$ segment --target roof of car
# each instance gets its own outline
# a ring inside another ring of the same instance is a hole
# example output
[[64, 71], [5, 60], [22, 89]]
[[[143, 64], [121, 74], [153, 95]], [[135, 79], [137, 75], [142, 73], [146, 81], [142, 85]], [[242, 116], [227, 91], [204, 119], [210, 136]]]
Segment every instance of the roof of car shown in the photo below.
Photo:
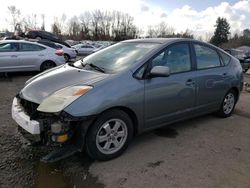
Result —
[[33, 43], [31, 44], [35, 43], [33, 41], [21, 40], [4, 40], [0, 41], [1, 42], [5, 43], [3, 42], [14, 43], [22, 42], [25, 43]]
[[147, 38], [143, 39], [136, 39], [126, 40], [122, 42], [138, 42], [153, 43], [157, 43], [164, 44], [172, 42], [185, 41], [195, 41], [197, 40], [186, 38]]

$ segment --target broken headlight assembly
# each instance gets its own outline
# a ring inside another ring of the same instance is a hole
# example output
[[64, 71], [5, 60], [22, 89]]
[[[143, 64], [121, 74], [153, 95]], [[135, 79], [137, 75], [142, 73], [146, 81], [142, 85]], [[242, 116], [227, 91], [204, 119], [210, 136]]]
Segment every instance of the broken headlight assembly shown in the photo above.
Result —
[[56, 113], [61, 111], [70, 104], [78, 98], [86, 93], [94, 87], [91, 86], [70, 86], [72, 87], [67, 87], [57, 91], [52, 94], [42, 101], [42, 103], [38, 106], [37, 110], [41, 112]]

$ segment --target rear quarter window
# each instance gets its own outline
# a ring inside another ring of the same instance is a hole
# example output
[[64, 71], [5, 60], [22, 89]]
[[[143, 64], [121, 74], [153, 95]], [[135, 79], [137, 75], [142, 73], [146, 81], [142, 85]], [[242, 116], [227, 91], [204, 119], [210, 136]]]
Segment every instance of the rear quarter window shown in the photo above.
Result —
[[219, 53], [221, 57], [222, 61], [224, 65], [228, 65], [231, 59], [232, 58], [228, 55], [220, 51], [219, 52]]

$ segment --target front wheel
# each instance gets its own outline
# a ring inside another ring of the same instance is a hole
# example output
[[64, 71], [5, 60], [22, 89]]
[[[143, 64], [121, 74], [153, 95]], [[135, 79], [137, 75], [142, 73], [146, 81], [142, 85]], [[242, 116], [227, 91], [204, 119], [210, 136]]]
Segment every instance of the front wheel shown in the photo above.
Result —
[[132, 121], [128, 115], [124, 112], [120, 110], [113, 110], [104, 113], [100, 116], [90, 128], [86, 136], [86, 150], [90, 157], [99, 160], [109, 160], [117, 157], [121, 155], [126, 149], [133, 136], [133, 126]]
[[230, 90], [225, 96], [221, 105], [220, 109], [217, 114], [218, 115], [221, 117], [227, 117], [231, 116], [232, 112], [233, 113], [237, 99], [236, 98], [236, 92], [234, 90]]

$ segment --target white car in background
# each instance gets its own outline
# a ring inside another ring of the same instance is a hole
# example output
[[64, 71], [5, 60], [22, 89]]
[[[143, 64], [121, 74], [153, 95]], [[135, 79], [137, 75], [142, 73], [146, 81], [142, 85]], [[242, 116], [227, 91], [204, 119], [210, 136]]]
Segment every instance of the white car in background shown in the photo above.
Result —
[[59, 49], [55, 49], [35, 42], [31, 42], [22, 40], [5, 40], [0, 42], [0, 72], [5, 72], [28, 71], [43, 71], [65, 63], [64, 55], [63, 50]]
[[77, 57], [77, 53], [76, 49], [72, 48], [70, 48], [61, 44], [57, 43], [54, 43], [60, 48], [58, 49], [62, 49], [64, 53], [64, 57], [67, 63], [69, 60], [75, 59]]
[[88, 44], [78, 44], [71, 47], [74, 48], [76, 50], [77, 50], [78, 55], [88, 55], [94, 53], [97, 48], [95, 46]]

